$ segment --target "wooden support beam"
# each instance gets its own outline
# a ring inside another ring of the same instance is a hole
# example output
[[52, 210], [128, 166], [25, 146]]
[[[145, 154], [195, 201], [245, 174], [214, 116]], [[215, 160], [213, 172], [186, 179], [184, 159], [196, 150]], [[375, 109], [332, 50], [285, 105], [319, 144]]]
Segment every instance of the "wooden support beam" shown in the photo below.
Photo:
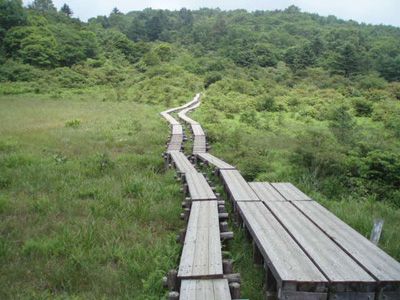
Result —
[[240, 284], [236, 282], [232, 282], [234, 283], [230, 283], [229, 286], [232, 299], [240, 299]]
[[223, 240], [224, 241], [233, 239], [234, 235], [233, 232], [221, 232], [220, 234], [221, 240]]

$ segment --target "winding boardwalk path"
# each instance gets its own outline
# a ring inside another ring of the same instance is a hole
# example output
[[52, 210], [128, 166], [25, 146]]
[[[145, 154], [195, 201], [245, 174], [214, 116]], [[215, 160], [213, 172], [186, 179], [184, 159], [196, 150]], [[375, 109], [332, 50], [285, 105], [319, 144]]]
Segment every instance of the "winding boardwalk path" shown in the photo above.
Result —
[[[182, 125], [169, 114], [177, 111], [180, 119], [189, 124], [193, 137], [193, 145], [192, 154], [195, 161], [213, 168], [234, 207], [235, 218], [238, 224], [248, 232], [253, 244], [254, 263], [263, 264], [266, 272], [266, 299], [303, 299], [400, 300], [400, 264], [387, 254], [296, 187], [290, 183], [247, 182], [235, 167], [208, 153], [205, 133], [200, 124], [185, 114], [200, 106], [200, 95], [198, 94], [189, 104], [160, 113], [170, 124], [172, 132], [165, 156], [167, 164], [175, 167], [184, 185], [183, 189], [188, 195], [183, 216], [188, 222], [178, 274], [178, 279], [181, 299], [224, 299], [239, 298], [238, 289], [238, 282], [229, 282], [221, 255], [221, 237], [223, 237], [220, 208], [224, 211], [223, 201], [216, 196], [204, 175], [198, 172], [187, 157], [181, 151], [185, 137]], [[179, 294], [170, 294], [170, 299], [177, 299]]]

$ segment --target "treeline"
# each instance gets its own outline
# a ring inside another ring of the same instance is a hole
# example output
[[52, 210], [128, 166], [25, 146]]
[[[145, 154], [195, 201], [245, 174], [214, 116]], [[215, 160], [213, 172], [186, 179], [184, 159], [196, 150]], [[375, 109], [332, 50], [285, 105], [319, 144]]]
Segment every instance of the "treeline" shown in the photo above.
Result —
[[149, 9], [123, 14], [116, 8], [107, 16], [100, 16], [90, 19], [87, 24], [72, 17], [73, 13], [66, 3], [58, 12], [50, 0], [36, 0], [27, 8], [23, 8], [21, 0], [0, 0], [0, 15], [1, 62], [11, 59], [42, 68], [69, 67], [87, 60], [121, 55], [134, 65], [150, 48], [145, 46], [150, 42], [164, 42], [184, 47], [196, 56], [210, 56], [223, 58], [233, 62], [240, 67], [276, 67], [279, 61], [284, 62], [295, 73], [310, 67], [321, 67], [335, 74], [347, 76], [376, 72], [389, 81], [400, 81], [400, 29], [395, 27], [359, 24], [353, 21], [343, 21], [333, 16], [323, 17], [316, 14], [302, 13], [297, 7], [291, 6], [282, 11], [256, 11], [251, 13], [244, 10], [226, 11], [215, 9], [201, 9], [194, 12], [184, 8], [178, 11], [159, 10]]
[[162, 41], [184, 45], [198, 55], [212, 54], [227, 58], [242, 67], [250, 67], [256, 65], [263, 67], [277, 65], [278, 61], [284, 61], [294, 72], [309, 67], [322, 67], [329, 70], [333, 73], [347, 76], [376, 71], [389, 81], [400, 80], [400, 29], [389, 26], [378, 26], [359, 24], [357, 22], [340, 20], [333, 16], [323, 17], [316, 14], [303, 13], [294, 5], [282, 11], [258, 11], [250, 13], [244, 10], [222, 11], [215, 9], [201, 9], [197, 11], [191, 11], [184, 8], [179, 11], [171, 11], [147, 9], [143, 11], [123, 14], [116, 9], [107, 17], [99, 17], [88, 20], [90, 24], [101, 24], [103, 28], [114, 28], [124, 33], [133, 41]]

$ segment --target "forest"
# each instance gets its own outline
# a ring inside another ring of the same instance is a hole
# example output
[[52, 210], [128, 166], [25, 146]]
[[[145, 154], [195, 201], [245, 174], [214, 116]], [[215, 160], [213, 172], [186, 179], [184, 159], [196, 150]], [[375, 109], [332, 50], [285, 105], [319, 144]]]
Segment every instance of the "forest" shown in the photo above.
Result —
[[[58, 11], [51, 0], [35, 0], [25, 8], [20, 0], [0, 0], [0, 265], [0, 298], [65, 296], [74, 295], [78, 299], [106, 297], [130, 297], [140, 289], [137, 299], [157, 299], [165, 292], [158, 286], [164, 272], [176, 263], [161, 258], [178, 256], [179, 250], [172, 237], [178, 229], [179, 187], [174, 181], [172, 173], [164, 173], [160, 156], [169, 128], [159, 119], [158, 111], [187, 102], [198, 92], [203, 93], [203, 105], [192, 115], [204, 125], [213, 153], [238, 167], [248, 181], [282, 181], [294, 183], [363, 234], [369, 236], [374, 218], [383, 218], [385, 222], [380, 247], [400, 260], [400, 150], [400, 28], [386, 25], [371, 25], [303, 12], [296, 6], [274, 11], [259, 11], [207, 9], [174, 11], [149, 9], [124, 14], [116, 8], [107, 16], [94, 17], [85, 22], [77, 19], [67, 3]], [[241, 247], [241, 239], [232, 242], [232, 254], [244, 279], [244, 295], [256, 300], [261, 296], [254, 291], [259, 279], [247, 266], [249, 257], [240, 252]], [[148, 255], [146, 243], [154, 244]], [[106, 241], [120, 241], [118, 245]]]

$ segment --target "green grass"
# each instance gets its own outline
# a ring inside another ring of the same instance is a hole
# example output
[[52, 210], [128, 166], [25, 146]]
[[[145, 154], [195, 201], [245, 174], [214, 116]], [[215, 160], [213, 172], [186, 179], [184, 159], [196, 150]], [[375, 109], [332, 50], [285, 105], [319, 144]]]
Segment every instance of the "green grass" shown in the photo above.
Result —
[[96, 91], [85, 94], [64, 94], [59, 101], [50, 95], [1, 96], [0, 101], [0, 299], [30, 298], [60, 298], [92, 299], [111, 298], [160, 299], [165, 293], [161, 285], [161, 280], [167, 270], [177, 265], [180, 247], [175, 244], [175, 235], [180, 226], [179, 215], [181, 194], [172, 172], [164, 173], [161, 155], [168, 129], [159, 116], [160, 107], [128, 102], [106, 102]]

